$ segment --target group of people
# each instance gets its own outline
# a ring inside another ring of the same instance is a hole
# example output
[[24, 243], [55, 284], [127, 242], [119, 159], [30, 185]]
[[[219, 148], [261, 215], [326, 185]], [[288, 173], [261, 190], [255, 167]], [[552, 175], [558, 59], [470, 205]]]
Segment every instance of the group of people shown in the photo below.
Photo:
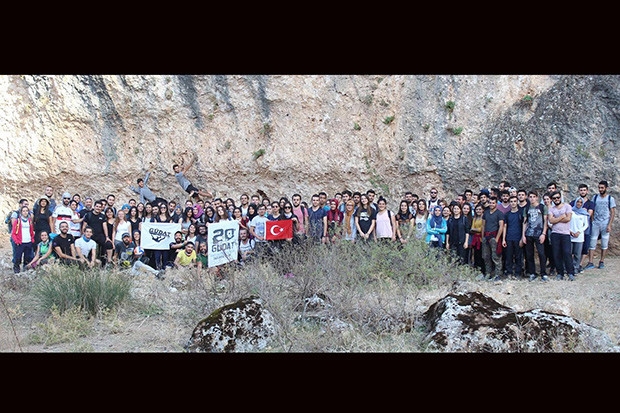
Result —
[[[261, 254], [272, 254], [288, 243], [294, 245], [308, 242], [328, 245], [341, 242], [361, 243], [380, 242], [399, 246], [418, 239], [434, 249], [450, 251], [462, 264], [477, 267], [483, 279], [498, 280], [508, 277], [548, 280], [554, 273], [556, 278], [574, 280], [576, 274], [595, 267], [593, 259], [599, 238], [601, 251], [597, 268], [603, 268], [616, 206], [615, 199], [608, 192], [608, 182], [598, 182], [598, 193], [591, 199], [587, 184], [579, 185], [577, 198], [568, 201], [552, 181], [544, 194], [511, 187], [507, 181], [501, 181], [497, 187], [474, 192], [468, 189], [451, 200], [442, 199], [437, 188], [431, 188], [428, 198], [422, 198], [410, 191], [406, 192], [394, 211], [388, 208], [388, 201], [370, 188], [364, 192], [345, 190], [330, 197], [322, 191], [312, 195], [308, 205], [299, 193], [272, 200], [265, 194], [242, 194], [238, 200], [215, 197], [213, 192], [197, 188], [184, 175], [193, 162], [194, 158], [184, 167], [173, 165], [176, 179], [189, 197], [183, 204], [157, 196], [148, 188], [149, 172], [127, 188], [141, 197], [118, 206], [115, 195], [95, 199], [65, 192], [58, 204], [53, 196], [53, 188], [48, 186], [31, 210], [28, 199], [21, 199], [19, 207], [11, 216], [9, 222], [13, 252], [13, 268], [16, 273], [56, 260], [64, 264], [77, 264], [84, 268], [113, 265], [130, 268], [133, 273], [149, 272], [161, 279], [167, 268], [178, 267], [208, 268], [208, 225], [224, 220], [236, 220], [239, 224], [239, 264]], [[179, 222], [180, 228], [167, 250], [142, 250], [140, 239], [142, 222]], [[269, 240], [266, 233], [267, 221], [292, 220], [293, 235], [285, 239]]]

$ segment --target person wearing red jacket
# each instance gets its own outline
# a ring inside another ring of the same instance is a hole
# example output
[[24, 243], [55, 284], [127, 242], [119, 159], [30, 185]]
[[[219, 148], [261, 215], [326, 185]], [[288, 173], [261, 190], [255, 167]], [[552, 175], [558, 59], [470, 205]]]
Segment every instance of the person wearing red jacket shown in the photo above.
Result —
[[34, 246], [34, 226], [29, 207], [24, 205], [20, 209], [19, 215], [13, 219], [12, 225], [11, 238], [15, 245], [13, 259], [13, 267], [14, 273], [19, 273], [23, 260], [23, 269], [26, 270], [26, 266], [32, 259], [34, 255], [33, 244]]

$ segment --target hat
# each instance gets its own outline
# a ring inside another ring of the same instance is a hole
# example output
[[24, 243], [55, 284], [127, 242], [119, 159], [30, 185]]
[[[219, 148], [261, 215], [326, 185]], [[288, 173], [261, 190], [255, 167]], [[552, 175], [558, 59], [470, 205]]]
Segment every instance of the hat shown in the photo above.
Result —
[[126, 237], [130, 237], [130, 234], [126, 232], [122, 234], [122, 238]]
[[62, 198], [71, 198], [71, 194], [68, 192], [64, 192], [62, 196]]
[[480, 193], [489, 196], [490, 194], [489, 190], [485, 188], [484, 188], [480, 190]]

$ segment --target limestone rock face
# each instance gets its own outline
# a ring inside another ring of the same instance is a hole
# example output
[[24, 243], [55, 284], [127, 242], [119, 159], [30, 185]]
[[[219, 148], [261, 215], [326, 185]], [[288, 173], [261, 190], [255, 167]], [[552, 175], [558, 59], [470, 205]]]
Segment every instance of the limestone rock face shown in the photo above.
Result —
[[150, 186], [158, 196], [182, 201], [187, 197], [174, 178], [172, 166], [196, 152], [198, 159], [187, 175], [195, 185], [237, 199], [242, 192], [255, 193], [258, 188], [274, 198], [299, 192], [305, 200], [322, 189], [330, 195], [345, 188], [363, 191], [370, 188], [387, 197], [392, 209], [407, 189], [425, 198], [433, 185], [449, 200], [462, 190], [496, 186], [502, 178], [525, 189], [542, 189], [554, 179], [572, 197], [576, 196], [578, 183], [586, 182], [595, 191], [598, 180], [607, 179], [614, 186], [618, 179], [617, 161], [620, 105], [620, 77], [612, 75], [587, 76], [557, 75], [216, 75], [0, 75], [0, 213], [15, 207], [22, 196], [34, 202], [48, 184], [53, 185], [57, 200], [64, 191], [99, 198], [113, 192], [121, 203], [136, 195], [127, 188], [151, 170]]

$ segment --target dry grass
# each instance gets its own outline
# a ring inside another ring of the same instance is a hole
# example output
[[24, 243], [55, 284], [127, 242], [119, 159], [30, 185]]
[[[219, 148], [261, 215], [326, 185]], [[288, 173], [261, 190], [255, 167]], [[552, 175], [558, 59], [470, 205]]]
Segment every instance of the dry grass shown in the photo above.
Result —
[[438, 258], [424, 249], [415, 247], [404, 251], [376, 248], [367, 251], [359, 248], [350, 250], [322, 248], [311, 251], [301, 251], [243, 268], [230, 267], [223, 282], [207, 271], [169, 270], [163, 282], [148, 274], [133, 279], [132, 298], [118, 308], [89, 318], [78, 312], [52, 313], [37, 308], [30, 292], [40, 272], [14, 275], [6, 265], [1, 269], [0, 294], [0, 352], [181, 352], [197, 323], [217, 308], [253, 294], [260, 296], [278, 322], [279, 334], [266, 352], [344, 352], [348, 353], [365, 352], [425, 352], [423, 338], [415, 323], [428, 307], [451, 291], [456, 283], [461, 290], [479, 291], [518, 311], [537, 308], [569, 315], [604, 331], [617, 343], [620, 338], [620, 285], [617, 281], [619, 259], [608, 257], [606, 270], [591, 270], [579, 276], [575, 282], [551, 281], [547, 283], [510, 280], [497, 283], [476, 280], [474, 271]]

